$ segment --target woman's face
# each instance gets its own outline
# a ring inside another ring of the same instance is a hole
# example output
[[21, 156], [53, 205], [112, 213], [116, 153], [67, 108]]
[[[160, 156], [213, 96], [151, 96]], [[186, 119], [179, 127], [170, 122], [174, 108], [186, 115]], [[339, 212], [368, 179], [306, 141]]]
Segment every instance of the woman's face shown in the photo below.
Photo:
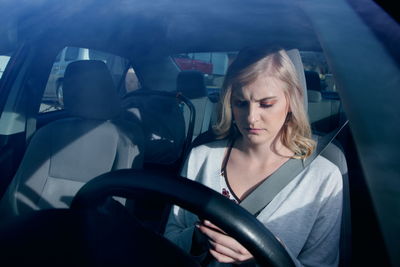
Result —
[[233, 90], [231, 101], [233, 116], [236, 124], [245, 142], [251, 145], [270, 145], [274, 140], [285, 122], [287, 114], [289, 110], [289, 105], [284, 92], [285, 83], [273, 77], [269, 77], [265, 75], [260, 75], [254, 82], [249, 85], [239, 89]]

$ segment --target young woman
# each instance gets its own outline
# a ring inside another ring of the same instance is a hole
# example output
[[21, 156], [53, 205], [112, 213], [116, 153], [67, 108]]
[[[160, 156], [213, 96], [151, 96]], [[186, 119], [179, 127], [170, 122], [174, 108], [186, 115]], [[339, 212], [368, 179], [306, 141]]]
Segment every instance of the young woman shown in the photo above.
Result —
[[[285, 50], [245, 49], [239, 53], [236, 59], [229, 68], [223, 87], [219, 120], [213, 129], [219, 140], [194, 148], [188, 158], [182, 172], [182, 176], [200, 182], [239, 203], [261, 183], [291, 158], [304, 159], [311, 155], [315, 147], [303, 102], [303, 90], [300, 85], [295, 69]], [[297, 265], [316, 266], [336, 266], [338, 262], [338, 253], [342, 204], [342, 179], [338, 167], [319, 155], [314, 161], [290, 182], [256, 217], [281, 240]], [[252, 255], [239, 243], [209, 221], [201, 221], [194, 215], [178, 207], [173, 207], [166, 230], [165, 236], [185, 250], [197, 255], [204, 255], [204, 248], [213, 260], [208, 264], [215, 266], [219, 263], [241, 263], [251, 261]]]

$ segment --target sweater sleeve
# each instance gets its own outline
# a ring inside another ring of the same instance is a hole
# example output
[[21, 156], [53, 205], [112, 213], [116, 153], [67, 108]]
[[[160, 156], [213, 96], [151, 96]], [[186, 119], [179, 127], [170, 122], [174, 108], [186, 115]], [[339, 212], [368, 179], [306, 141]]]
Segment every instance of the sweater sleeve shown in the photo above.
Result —
[[185, 217], [192, 215], [194, 218], [194, 216], [185, 210], [177, 206], [173, 206], [170, 213], [169, 218], [164, 235], [168, 239], [185, 251], [189, 253], [192, 243], [192, 239], [194, 228], [194, 221], [191, 225], [189, 220]]
[[329, 176], [326, 183], [321, 186], [321, 204], [317, 219], [315, 221], [307, 241], [298, 257], [301, 263], [305, 266], [337, 266], [339, 258], [339, 244], [342, 209], [342, 177], [338, 169], [335, 169]]
[[[178, 206], [174, 205], [171, 210], [169, 217], [164, 234], [165, 237], [177, 245], [186, 252], [190, 251], [192, 244], [192, 238], [195, 224], [198, 220], [197, 216], [185, 210]], [[182, 169], [181, 174], [182, 177], [186, 177], [190, 179], [194, 179], [188, 171], [192, 155], [191, 153], [189, 157], [186, 161]]]

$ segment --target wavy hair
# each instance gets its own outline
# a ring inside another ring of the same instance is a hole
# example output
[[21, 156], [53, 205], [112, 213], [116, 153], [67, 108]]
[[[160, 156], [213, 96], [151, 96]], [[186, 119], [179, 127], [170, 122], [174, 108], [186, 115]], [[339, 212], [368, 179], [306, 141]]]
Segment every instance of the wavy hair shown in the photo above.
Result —
[[266, 75], [274, 77], [285, 83], [284, 93], [289, 104], [289, 111], [286, 120], [279, 133], [279, 137], [283, 145], [290, 149], [294, 153], [294, 157], [303, 159], [311, 155], [315, 147], [315, 143], [311, 136], [311, 130], [307, 115], [304, 107], [303, 98], [303, 89], [300, 84], [295, 67], [284, 49], [280, 49], [247, 48], [239, 52], [237, 57], [228, 69], [223, 85], [218, 110], [218, 119], [213, 129], [216, 136], [221, 139], [229, 136], [232, 137], [240, 133], [233, 124], [231, 101], [233, 91], [247, 86], [254, 82], [261, 75]]

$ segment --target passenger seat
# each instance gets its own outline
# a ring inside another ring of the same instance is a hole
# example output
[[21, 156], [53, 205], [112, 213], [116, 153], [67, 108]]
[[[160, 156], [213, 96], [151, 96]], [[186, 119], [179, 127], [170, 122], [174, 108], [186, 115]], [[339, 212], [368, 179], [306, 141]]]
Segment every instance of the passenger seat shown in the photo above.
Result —
[[52, 122], [39, 129], [33, 136], [18, 170], [1, 203], [0, 211], [2, 215], [19, 215], [33, 210], [69, 207], [71, 201], [75, 194], [86, 182], [103, 173], [118, 169], [129, 168], [141, 168], [143, 161], [143, 132], [137, 124], [120, 119], [121, 109], [121, 103], [112, 79], [111, 75], [104, 62], [92, 60], [84, 60], [71, 63], [66, 68], [64, 80], [64, 99], [65, 109], [71, 117]]

